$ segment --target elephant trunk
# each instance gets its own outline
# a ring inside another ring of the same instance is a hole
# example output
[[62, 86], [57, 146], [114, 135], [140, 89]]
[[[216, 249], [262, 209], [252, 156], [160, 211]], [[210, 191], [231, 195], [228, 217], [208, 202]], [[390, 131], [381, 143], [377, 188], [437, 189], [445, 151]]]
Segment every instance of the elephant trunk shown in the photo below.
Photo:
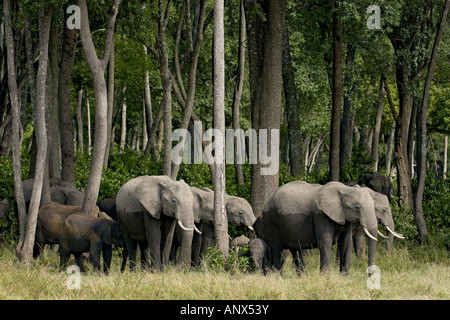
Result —
[[181, 243], [179, 256], [177, 261], [177, 265], [181, 267], [189, 267], [191, 263], [191, 252], [194, 233], [193, 228], [191, 231], [187, 231], [183, 230], [182, 233], [180, 241]]

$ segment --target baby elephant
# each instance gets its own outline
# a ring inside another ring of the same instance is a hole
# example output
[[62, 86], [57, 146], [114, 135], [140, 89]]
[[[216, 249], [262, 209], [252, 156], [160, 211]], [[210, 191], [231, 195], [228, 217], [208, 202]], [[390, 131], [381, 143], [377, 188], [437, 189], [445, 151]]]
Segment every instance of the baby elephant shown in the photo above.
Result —
[[270, 268], [270, 260], [271, 262], [270, 250], [267, 244], [263, 239], [259, 238], [253, 238], [249, 243], [249, 249], [248, 254], [252, 259], [257, 269], [261, 271], [263, 275], [266, 275], [266, 268]]
[[108, 273], [110, 267], [112, 255], [112, 245], [120, 247], [124, 247], [125, 244], [120, 230], [119, 223], [111, 220], [95, 218], [82, 213], [74, 213], [65, 219], [63, 226], [60, 231], [59, 237], [60, 245], [60, 270], [65, 270], [70, 254], [74, 254], [78, 266], [81, 272], [86, 272], [82, 260], [82, 254], [87, 251], [94, 266], [94, 270], [100, 271], [100, 253], [103, 252], [103, 260], [104, 272]]

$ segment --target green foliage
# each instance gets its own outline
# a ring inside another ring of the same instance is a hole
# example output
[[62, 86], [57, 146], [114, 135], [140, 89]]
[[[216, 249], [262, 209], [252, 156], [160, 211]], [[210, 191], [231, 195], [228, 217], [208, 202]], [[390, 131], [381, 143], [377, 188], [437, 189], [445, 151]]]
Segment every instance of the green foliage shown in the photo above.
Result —
[[[225, 270], [232, 273], [239, 272], [247, 272], [254, 268], [254, 264], [250, 260], [249, 258], [243, 255], [240, 255], [238, 250], [230, 250], [229, 253], [228, 259], [225, 260], [222, 253], [216, 246], [211, 246], [208, 250], [203, 259], [198, 269], [202, 271], [222, 272]], [[248, 250], [248, 246], [245, 246], [240, 249], [244, 251]]]
[[353, 149], [352, 156], [350, 162], [346, 165], [341, 167], [340, 176], [340, 182], [356, 182], [366, 173], [373, 172], [373, 165], [374, 159], [368, 155], [367, 148], [361, 144], [357, 144]]

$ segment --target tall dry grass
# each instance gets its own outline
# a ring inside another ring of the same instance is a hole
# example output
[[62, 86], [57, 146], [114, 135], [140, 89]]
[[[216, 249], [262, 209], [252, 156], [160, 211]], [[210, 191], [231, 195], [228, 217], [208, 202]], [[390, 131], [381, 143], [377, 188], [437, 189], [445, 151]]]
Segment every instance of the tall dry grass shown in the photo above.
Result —
[[387, 256], [381, 247], [377, 256], [377, 264], [381, 270], [379, 290], [369, 290], [367, 284], [366, 261], [353, 259], [349, 276], [340, 275], [337, 266], [333, 265], [329, 272], [319, 273], [319, 256], [315, 249], [305, 259], [307, 274], [297, 278], [289, 257], [286, 262], [283, 273], [270, 272], [266, 277], [256, 273], [245, 273], [235, 268], [229, 271], [208, 270], [208, 265], [196, 270], [180, 270], [169, 266], [164, 272], [154, 273], [143, 271], [132, 273], [126, 270], [122, 275], [119, 271], [121, 259], [115, 254], [109, 275], [93, 273], [91, 264], [85, 263], [90, 271], [80, 276], [80, 290], [69, 290], [66, 283], [70, 275], [58, 270], [59, 259], [56, 252], [51, 249], [46, 250], [46, 257], [27, 266], [17, 262], [14, 256], [14, 244], [12, 243], [0, 247], [0, 299], [18, 299], [95, 300], [99, 299], [168, 300], [252, 300], [351, 299], [450, 299], [450, 270], [448, 251], [438, 249], [394, 247], [391, 257]]

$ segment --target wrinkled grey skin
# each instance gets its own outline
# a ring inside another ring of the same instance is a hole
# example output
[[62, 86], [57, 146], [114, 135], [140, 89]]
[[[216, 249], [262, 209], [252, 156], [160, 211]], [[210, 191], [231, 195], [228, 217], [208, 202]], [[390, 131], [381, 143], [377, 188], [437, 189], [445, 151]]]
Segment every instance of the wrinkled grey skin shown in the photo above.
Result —
[[[191, 187], [194, 199], [193, 207], [195, 219], [197, 227], [202, 233], [200, 236], [197, 232], [194, 236], [192, 251], [192, 261], [193, 265], [197, 265], [202, 257], [212, 245], [215, 238], [214, 229], [214, 192], [207, 188], [200, 189], [195, 187]], [[251, 206], [246, 199], [240, 197], [225, 195], [225, 207], [229, 224], [238, 227], [252, 227], [256, 219]], [[174, 241], [175, 247], [176, 249], [176, 241]]]
[[[78, 189], [74, 183], [69, 182], [56, 179], [50, 179], [50, 188], [51, 198], [52, 202], [56, 202], [65, 205], [81, 206], [83, 203], [85, 192], [83, 189]], [[22, 182], [25, 202], [27, 208], [31, 199], [33, 184], [35, 179], [29, 179]]]
[[[43, 251], [46, 244], [59, 244], [59, 234], [66, 218], [74, 213], [80, 212], [82, 206], [75, 206], [63, 205], [55, 202], [51, 202], [40, 207], [38, 214], [34, 251], [34, 257], [43, 257]], [[94, 217], [99, 217], [109, 219], [106, 215], [99, 211], [98, 207]]]
[[7, 219], [8, 220], [11, 207], [11, 205], [7, 199], [4, 199], [4, 200], [0, 202], [0, 220], [2, 223], [0, 226], [0, 235], [2, 234], [4, 230], [2, 225], [7, 223]]
[[177, 261], [177, 265], [190, 266], [192, 242], [194, 229], [193, 197], [189, 186], [183, 181], [173, 181], [169, 176], [141, 176], [128, 181], [119, 191], [116, 197], [116, 205], [117, 215], [125, 242], [128, 250], [131, 270], [135, 270], [138, 244], [142, 254], [143, 246], [148, 247], [141, 259], [147, 267], [149, 255], [152, 268], [161, 270], [168, 261], [176, 223], [181, 223], [186, 230], [182, 230], [180, 255]]
[[78, 266], [81, 272], [86, 272], [82, 260], [82, 254], [87, 251], [94, 266], [94, 270], [100, 271], [100, 254], [103, 253], [103, 272], [109, 273], [112, 255], [112, 245], [123, 248], [125, 244], [120, 230], [119, 223], [111, 220], [95, 218], [82, 213], [74, 213], [66, 218], [59, 234], [60, 248], [60, 270], [66, 270], [67, 262], [71, 254], [74, 254]]
[[373, 237], [377, 237], [377, 220], [375, 215], [373, 199], [366, 189], [349, 187], [339, 182], [331, 182], [325, 185], [314, 185], [299, 181], [294, 181], [281, 186], [265, 204], [261, 218], [254, 226], [257, 236], [267, 242], [271, 254], [272, 262], [276, 269], [281, 271], [282, 265], [281, 253], [283, 249], [289, 249], [293, 253], [298, 252], [298, 272], [303, 272], [304, 265], [302, 248], [319, 248], [320, 254], [320, 270], [325, 271], [330, 267], [332, 246], [337, 240], [340, 251], [340, 271], [347, 274], [350, 268], [351, 248], [352, 224], [359, 224], [367, 229]]
[[387, 196], [389, 201], [394, 194], [395, 193], [394, 188], [389, 176], [382, 175], [378, 173], [370, 174], [367, 173], [362, 176], [358, 183], [361, 186], [365, 186], [375, 191]]

